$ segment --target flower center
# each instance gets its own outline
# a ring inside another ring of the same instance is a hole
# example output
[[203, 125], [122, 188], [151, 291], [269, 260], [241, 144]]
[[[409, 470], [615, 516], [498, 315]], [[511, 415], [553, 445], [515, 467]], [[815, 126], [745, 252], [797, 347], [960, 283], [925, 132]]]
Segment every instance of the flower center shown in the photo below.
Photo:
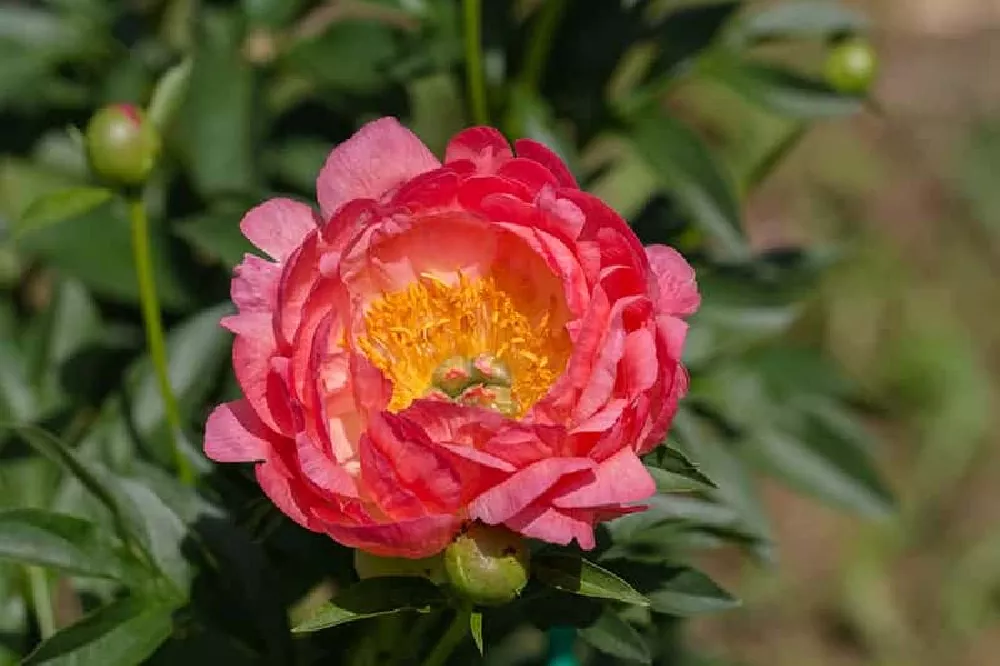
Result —
[[565, 367], [570, 351], [569, 339], [564, 327], [555, 325], [550, 313], [500, 288], [493, 276], [470, 281], [461, 275], [454, 285], [427, 274], [405, 289], [384, 295], [370, 304], [364, 318], [367, 335], [358, 341], [358, 346], [393, 383], [393, 391], [388, 410], [399, 412], [419, 397], [435, 397], [496, 409], [512, 417], [520, 417], [542, 397]]

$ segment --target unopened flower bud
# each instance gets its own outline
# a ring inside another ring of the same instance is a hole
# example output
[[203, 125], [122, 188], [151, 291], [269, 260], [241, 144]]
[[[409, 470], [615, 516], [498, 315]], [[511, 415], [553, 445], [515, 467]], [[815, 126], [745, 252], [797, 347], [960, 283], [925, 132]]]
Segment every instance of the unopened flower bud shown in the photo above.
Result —
[[457, 594], [474, 604], [490, 606], [506, 604], [516, 599], [527, 583], [529, 575], [529, 552], [522, 538], [506, 528], [490, 526], [476, 523], [463, 532], [444, 552], [444, 563], [449, 583]]
[[160, 155], [161, 143], [157, 130], [140, 109], [131, 104], [115, 104], [100, 109], [91, 119], [86, 128], [85, 137], [88, 156], [94, 172], [103, 179], [122, 185], [138, 185], [144, 183], [155, 166]]
[[359, 550], [355, 550], [354, 557], [355, 570], [361, 580], [370, 578], [383, 577], [424, 577], [436, 583], [443, 583], [445, 579], [443, 560], [440, 554], [428, 558], [412, 559], [393, 557], [382, 557]]
[[877, 68], [877, 56], [870, 43], [861, 37], [854, 37], [835, 44], [827, 56], [825, 68], [826, 81], [833, 89], [844, 94], [863, 95], [867, 93], [875, 79]]

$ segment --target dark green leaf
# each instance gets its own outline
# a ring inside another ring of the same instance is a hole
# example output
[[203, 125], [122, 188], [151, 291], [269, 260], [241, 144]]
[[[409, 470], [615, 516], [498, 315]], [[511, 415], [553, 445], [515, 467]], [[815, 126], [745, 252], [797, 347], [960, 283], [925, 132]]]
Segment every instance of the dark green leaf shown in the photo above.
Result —
[[734, 58], [715, 59], [703, 70], [752, 101], [778, 114], [792, 118], [807, 119], [820, 119], [854, 114], [863, 110], [864, 98], [840, 93], [820, 81], [805, 78], [792, 72], [768, 65], [738, 61]]
[[195, 547], [186, 525], [151, 489], [136, 481], [129, 479], [119, 479], [119, 485], [123, 494], [131, 503], [130, 515], [136, 523], [134, 529], [141, 530], [153, 565], [168, 579], [172, 582], [176, 589], [172, 591], [186, 596], [194, 573], [193, 568], [185, 556], [184, 549]]
[[0, 557], [22, 563], [44, 566], [79, 575], [117, 579], [121, 577], [122, 567], [112, 544], [102, 535], [102, 528], [91, 522], [70, 516], [34, 509], [16, 509], [0, 512]]
[[726, 610], [739, 606], [739, 602], [702, 573], [691, 568], [679, 568], [672, 571], [668, 576], [661, 580], [656, 590], [647, 593], [653, 611], [676, 616], [686, 617]]
[[[17, 237], [18, 246], [26, 252], [38, 256], [61, 270], [64, 274], [78, 278], [93, 290], [112, 298], [134, 302], [138, 300], [138, 289], [133, 259], [130, 222], [123, 201], [106, 198], [103, 202], [78, 215], [67, 218], [30, 213], [26, 223], [22, 220]], [[162, 225], [153, 223], [150, 228], [152, 257], [156, 287], [163, 307], [175, 309], [186, 304], [189, 298], [179, 274], [179, 266], [172, 260]], [[96, 193], [86, 194], [85, 199], [96, 199]], [[58, 208], [62, 216], [69, 207]], [[49, 209], [48, 204], [39, 204], [44, 209]]]
[[567, 555], [537, 555], [532, 562], [532, 570], [539, 581], [557, 589], [585, 596], [613, 600], [640, 606], [649, 606], [649, 601], [626, 582], [613, 573], [577, 556]]
[[702, 54], [712, 45], [732, 16], [743, 4], [740, 0], [726, 0], [681, 7], [668, 15], [655, 29], [654, 33], [659, 51], [650, 70], [650, 77], [679, 73], [696, 57]]
[[205, 10], [199, 13], [199, 30], [188, 91], [177, 120], [177, 128], [184, 159], [198, 189], [207, 196], [250, 192], [256, 180], [254, 140], [255, 73], [240, 52], [244, 33], [236, 16], [217, 10]]
[[[257, 251], [241, 232], [239, 224], [245, 210], [219, 210], [184, 219], [173, 226], [175, 233], [189, 243], [200, 252], [227, 267], [232, 267], [240, 263], [246, 253], [256, 253]], [[318, 169], [312, 175], [314, 181]]]
[[[315, 190], [317, 177], [332, 148], [330, 142], [317, 139], [297, 138], [280, 144], [271, 149], [265, 156], [265, 164], [269, 173], [282, 182], [296, 187], [305, 192], [311, 193]], [[241, 249], [241, 252], [247, 252], [252, 250]], [[235, 223], [239, 222], [238, 215]], [[229, 253], [230, 258], [235, 254]], [[227, 229], [231, 234], [231, 227]]]
[[478, 611], [475, 611], [470, 614], [470, 631], [480, 655], [484, 655], [484, 649], [482, 631], [483, 618], [482, 613]]
[[289, 49], [285, 57], [286, 64], [298, 74], [315, 81], [321, 86], [359, 92], [370, 92], [376, 90], [384, 84], [386, 78], [383, 73], [397, 50], [396, 40], [388, 24], [373, 21], [353, 20], [343, 20], [332, 24], [321, 34], [300, 40]]
[[425, 612], [445, 601], [439, 589], [427, 579], [409, 577], [401, 578], [386, 577], [366, 579], [341, 592], [335, 599], [319, 608], [310, 618], [299, 624], [292, 630], [296, 633], [307, 633], [359, 620], [406, 611]]
[[650, 473], [657, 485], [658, 492], [664, 493], [679, 492], [688, 492], [712, 489], [718, 486], [682, 453], [675, 448], [667, 445], [663, 445], [647, 456], [644, 460]]
[[869, 22], [861, 13], [835, 0], [797, 0], [772, 5], [748, 15], [737, 23], [732, 34], [733, 42], [738, 45], [767, 40], [812, 37], [823, 37], [860, 32], [868, 28]]
[[636, 119], [631, 136], [635, 148], [655, 171], [663, 184], [678, 200], [713, 243], [723, 258], [734, 259], [746, 256], [747, 248], [742, 230], [740, 205], [732, 185], [723, 170], [700, 137], [688, 128], [656, 111], [648, 111]]
[[22, 662], [23, 666], [129, 666], [143, 663], [172, 633], [172, 607], [154, 604], [137, 598], [126, 598], [104, 607], [75, 624], [60, 631], [44, 642]]
[[652, 664], [652, 658], [646, 641], [629, 623], [624, 620], [611, 608], [607, 608], [595, 623], [580, 630], [580, 636], [588, 643], [598, 650], [609, 655], [632, 662], [643, 664]]

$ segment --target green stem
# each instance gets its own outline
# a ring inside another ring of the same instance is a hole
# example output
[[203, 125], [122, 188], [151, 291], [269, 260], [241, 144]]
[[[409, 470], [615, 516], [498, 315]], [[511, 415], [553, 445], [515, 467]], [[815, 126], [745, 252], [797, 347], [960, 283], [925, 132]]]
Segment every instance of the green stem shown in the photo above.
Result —
[[762, 183], [787, 154], [798, 144], [805, 134], [807, 127], [806, 123], [801, 122], [795, 124], [764, 156], [745, 178], [743, 184], [743, 193], [746, 194]]
[[28, 583], [30, 591], [32, 604], [42, 639], [46, 639], [53, 635], [57, 630], [53, 606], [51, 589], [47, 573], [44, 569], [34, 566], [27, 567]]
[[489, 118], [483, 60], [481, 37], [481, 25], [482, 21], [481, 0], [463, 0], [464, 34], [467, 85], [472, 117], [475, 123], [482, 125], [489, 125]]
[[422, 666], [444, 666], [448, 658], [469, 631], [471, 608], [467, 607], [457, 609], [456, 614], [450, 625], [424, 661]]
[[129, 203], [132, 234], [133, 254], [140, 294], [141, 305], [150, 357], [163, 401], [169, 439], [179, 480], [186, 485], [194, 485], [193, 470], [182, 449], [179, 434], [181, 430], [181, 418], [177, 402], [170, 384], [163, 327], [153, 274], [147, 214], [143, 203], [139, 197]]
[[546, 0], [538, 10], [538, 15], [535, 19], [526, 54], [521, 79], [522, 85], [528, 90], [537, 90], [541, 83], [547, 58], [551, 48], [552, 38], [566, 7], [566, 0]]

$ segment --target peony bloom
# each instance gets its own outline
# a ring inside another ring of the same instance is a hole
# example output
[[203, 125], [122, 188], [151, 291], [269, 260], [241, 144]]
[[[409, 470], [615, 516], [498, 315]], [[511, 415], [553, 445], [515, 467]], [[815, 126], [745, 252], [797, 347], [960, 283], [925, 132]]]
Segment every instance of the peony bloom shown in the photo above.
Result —
[[331, 153], [317, 180], [319, 211], [289, 199], [268, 200], [243, 217], [241, 231], [273, 260], [248, 255], [236, 269], [231, 294], [239, 312], [222, 323], [235, 334], [232, 364], [246, 398], [216, 407], [206, 425], [205, 454], [218, 462], [254, 462], [260, 487], [283, 512], [303, 526], [374, 554], [415, 558], [437, 553], [451, 542], [465, 521], [478, 520], [552, 543], [594, 547], [594, 523], [640, 509], [636, 504], [654, 493], [654, 483], [638, 458], [662, 442], [688, 379], [680, 360], [688, 316], [700, 304], [692, 269], [676, 251], [664, 246], [643, 247], [622, 218], [598, 199], [582, 191], [558, 156], [536, 141], [520, 140], [511, 148], [497, 130], [480, 126], [461, 132], [449, 143], [443, 165], [417, 138], [392, 118], [372, 121]]

